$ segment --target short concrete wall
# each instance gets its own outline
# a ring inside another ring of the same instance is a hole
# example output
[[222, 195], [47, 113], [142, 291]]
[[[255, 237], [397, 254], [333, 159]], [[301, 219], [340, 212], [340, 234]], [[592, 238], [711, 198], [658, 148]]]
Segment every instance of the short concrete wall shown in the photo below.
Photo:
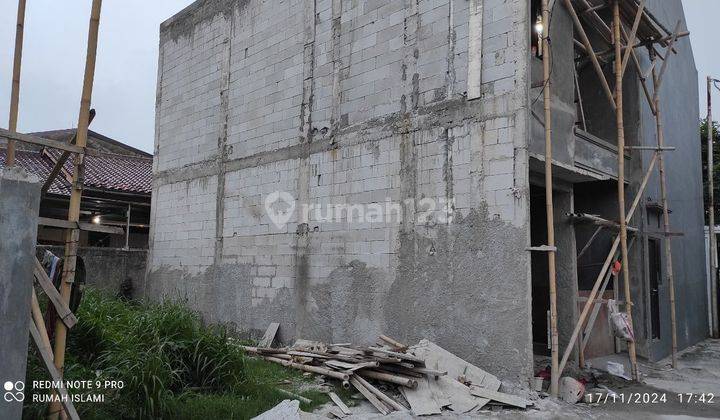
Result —
[[[115, 295], [119, 292], [121, 282], [127, 278], [131, 279], [133, 287], [133, 297], [142, 296], [142, 288], [144, 284], [147, 250], [141, 249], [104, 248], [96, 247], [80, 247], [77, 254], [83, 259], [86, 269], [86, 284]], [[38, 254], [42, 255], [47, 249], [59, 257], [64, 257], [64, 246], [38, 246]]]
[[33, 267], [33, 254], [36, 238], [40, 190], [39, 179], [15, 168], [0, 170], [0, 238], [0, 295], [0, 335], [3, 341], [0, 357], [0, 381], [3, 385], [3, 401], [0, 405], [0, 419], [20, 419], [22, 414], [22, 404], [28, 347]]

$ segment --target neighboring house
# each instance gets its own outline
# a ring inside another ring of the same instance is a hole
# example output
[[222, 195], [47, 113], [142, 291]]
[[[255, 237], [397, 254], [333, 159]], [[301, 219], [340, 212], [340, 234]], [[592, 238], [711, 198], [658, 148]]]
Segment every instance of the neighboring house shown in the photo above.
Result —
[[[234, 324], [242, 331], [263, 331], [270, 322], [280, 322], [283, 341], [297, 337], [335, 342], [373, 342], [381, 332], [411, 344], [425, 337], [501, 377], [528, 384], [534, 372], [534, 356], [547, 353], [548, 270], [546, 253], [529, 253], [529, 246], [546, 244], [542, 75], [534, 32], [540, 0], [320, 1], [199, 0], [161, 25], [152, 214], [146, 292], [151, 298], [183, 297], [210, 321]], [[556, 1], [551, 20], [554, 172], [560, 344], [563, 350], [577, 318], [577, 306], [599, 272], [613, 237], [606, 231], [577, 259], [596, 226], [573, 224], [567, 213], [582, 212], [618, 220], [616, 118], [591, 67], [576, 44], [572, 22], [562, 1]], [[700, 145], [697, 139], [698, 101], [696, 68], [688, 37], [679, 39], [668, 65], [660, 104], [665, 114], [665, 142], [678, 150], [666, 154], [672, 230], [683, 234], [672, 238], [679, 348], [691, 345], [707, 336]], [[669, 303], [665, 269], [658, 172], [654, 172], [631, 224], [638, 229], [629, 255], [637, 354], [653, 360], [670, 353]], [[655, 123], [631, 62], [625, 80], [626, 144], [654, 147]], [[372, 222], [327, 221], [325, 209], [303, 220], [301, 209], [307, 204], [379, 205], [389, 200], [397, 204], [405, 217]], [[627, 203], [631, 203], [649, 164], [649, 151], [627, 150]], [[647, 7], [665, 27], [685, 26], [681, 0], [647, 0]], [[647, 16], [641, 24], [640, 41], [664, 35]], [[451, 203], [452, 220], [426, 209], [427, 199], [439, 211], [441, 203]], [[650, 68], [646, 48], [636, 48], [642, 69]], [[606, 51], [609, 45], [593, 32], [593, 50]], [[607, 18], [610, 9], [593, 0], [594, 10]], [[611, 76], [612, 62], [605, 53], [601, 66]], [[625, 27], [632, 27], [632, 16], [622, 15]], [[606, 333], [600, 336], [612, 349], [614, 342]]]
[[[98, 151], [98, 155], [89, 155], [85, 157], [84, 185], [80, 221], [126, 229], [128, 210], [130, 210], [130, 233], [128, 238], [123, 234], [81, 231], [80, 246], [124, 248], [127, 242], [128, 248], [147, 248], [152, 187], [152, 155], [89, 130], [88, 137], [88, 148]], [[73, 168], [71, 156], [65, 163], [59, 173], [42, 198], [40, 208], [40, 217], [67, 220]], [[44, 182], [62, 154], [59, 150], [17, 142], [16, 164], [28, 172], [36, 175]], [[38, 231], [38, 245], [61, 245], [65, 243], [64, 229], [41, 224]], [[31, 133], [36, 136], [63, 142], [69, 141], [75, 134], [75, 129]], [[6, 148], [0, 148], [0, 168], [5, 166]]]

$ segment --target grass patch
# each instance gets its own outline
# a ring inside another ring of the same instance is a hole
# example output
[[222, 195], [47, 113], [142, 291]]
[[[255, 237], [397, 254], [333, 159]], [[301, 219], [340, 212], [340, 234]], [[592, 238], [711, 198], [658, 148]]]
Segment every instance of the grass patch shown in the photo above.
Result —
[[[280, 387], [311, 399], [313, 403], [300, 405], [307, 411], [327, 401], [327, 396], [316, 391], [299, 392], [298, 387], [309, 380], [298, 371], [247, 356], [229, 339], [224, 328], [203, 325], [198, 315], [178, 304], [135, 304], [108, 297], [95, 290], [88, 289], [76, 314], [79, 322], [69, 333], [65, 372], [65, 380], [122, 381], [125, 387], [119, 389], [97, 389], [72, 393], [104, 394], [104, 402], [79, 402], [74, 404], [82, 419], [135, 418], [195, 419], [199, 418], [248, 419], [272, 407], [288, 397], [276, 389]], [[26, 383], [49, 379], [35, 349], [31, 346]], [[42, 418], [48, 404], [33, 403], [31, 398], [26, 398], [24, 418]], [[38, 392], [26, 387], [26, 394]]]

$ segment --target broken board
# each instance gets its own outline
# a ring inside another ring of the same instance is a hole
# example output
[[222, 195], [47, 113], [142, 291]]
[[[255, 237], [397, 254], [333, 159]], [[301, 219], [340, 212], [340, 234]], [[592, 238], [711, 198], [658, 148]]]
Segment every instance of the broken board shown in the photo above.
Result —
[[276, 335], [279, 328], [279, 323], [271, 323], [266, 330], [263, 337], [259, 342], [258, 347], [263, 348], [270, 348], [274, 341]]
[[[493, 375], [449, 352], [431, 341], [424, 339], [408, 350], [425, 361], [426, 368], [434, 369], [447, 372], [447, 376], [441, 377], [433, 384], [442, 390], [446, 395], [451, 396], [456, 393], [459, 388], [447, 380], [454, 381], [466, 388], [468, 388], [457, 380], [462, 376], [473, 385], [495, 391], [499, 389], [501, 384], [500, 380]], [[450, 408], [457, 412], [466, 409], [470, 403], [464, 396], [457, 396], [455, 400], [456, 407], [452, 405], [452, 396]], [[469, 396], [477, 401], [476, 408], [481, 408], [488, 403], [490, 399], [474, 396]]]
[[333, 402], [334, 402], [344, 415], [351, 415], [352, 413], [348, 406], [344, 403], [338, 395], [331, 391], [328, 395]]
[[417, 382], [418, 384], [416, 388], [412, 389], [404, 387], [398, 387], [410, 406], [413, 413], [418, 416], [440, 414], [442, 411], [442, 407], [448, 405], [449, 403], [444, 395], [439, 395], [431, 388], [427, 378], [418, 378]]
[[480, 387], [471, 386], [470, 389], [470, 394], [480, 397], [485, 398], [507, 405], [509, 405], [523, 409], [532, 404], [530, 401], [517, 396], [487, 389]]

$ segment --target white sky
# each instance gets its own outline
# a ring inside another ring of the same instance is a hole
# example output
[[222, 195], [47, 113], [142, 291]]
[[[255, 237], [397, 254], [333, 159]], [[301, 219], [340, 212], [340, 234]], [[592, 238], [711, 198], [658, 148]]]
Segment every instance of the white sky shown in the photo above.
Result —
[[[91, 127], [95, 131], [149, 152], [153, 150], [159, 24], [192, 2], [191, 0], [104, 0], [102, 9], [98, 55], [93, 97], [93, 105], [98, 113]], [[90, 0], [27, 0], [20, 98], [19, 131], [26, 132], [76, 127], [85, 58]], [[705, 78], [708, 73], [720, 79], [720, 0], [683, 0], [700, 80], [701, 114], [705, 113]], [[0, 127], [7, 127], [7, 121], [17, 6], [17, 0], [0, 0], [0, 115]], [[715, 99], [720, 104], [720, 92], [716, 91]]]

